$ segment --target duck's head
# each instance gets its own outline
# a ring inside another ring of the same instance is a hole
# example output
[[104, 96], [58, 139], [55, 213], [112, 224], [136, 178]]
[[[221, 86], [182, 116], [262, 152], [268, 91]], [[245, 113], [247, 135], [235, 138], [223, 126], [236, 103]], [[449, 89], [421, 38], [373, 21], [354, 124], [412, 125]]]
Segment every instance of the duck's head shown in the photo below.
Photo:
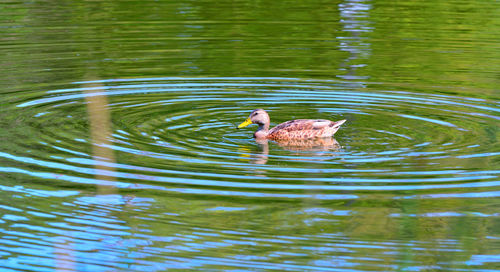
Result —
[[265, 110], [261, 109], [255, 109], [246, 120], [237, 127], [239, 129], [247, 126], [251, 124], [258, 124], [260, 128], [261, 127], [263, 126], [268, 129], [269, 128], [270, 120], [268, 113]]

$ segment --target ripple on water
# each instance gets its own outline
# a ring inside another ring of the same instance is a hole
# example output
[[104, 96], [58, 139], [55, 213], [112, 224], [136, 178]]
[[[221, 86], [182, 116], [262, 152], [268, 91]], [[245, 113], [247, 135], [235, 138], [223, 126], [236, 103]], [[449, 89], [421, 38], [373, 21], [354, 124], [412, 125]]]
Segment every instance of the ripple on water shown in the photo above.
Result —
[[[101, 184], [103, 180], [120, 188], [163, 190], [184, 194], [197, 194], [242, 197], [261, 197], [347, 199], [367, 196], [371, 192], [407, 192], [411, 197], [428, 196], [459, 197], [471, 193], [483, 196], [498, 191], [500, 184], [497, 158], [500, 154], [497, 140], [500, 109], [496, 103], [483, 99], [437, 94], [384, 90], [383, 84], [357, 83], [328, 80], [309, 80], [290, 78], [147, 78], [143, 79], [115, 79], [74, 83], [72, 88], [52, 90], [26, 98], [14, 105], [20, 119], [27, 123], [31, 138], [15, 141], [0, 156], [11, 164], [0, 171], [81, 184]], [[294, 118], [348, 119], [336, 136], [336, 140], [302, 143], [257, 143], [251, 137], [253, 129], [235, 130], [235, 125], [246, 118], [251, 110], [262, 107], [269, 111], [273, 125]], [[93, 143], [89, 131], [88, 105], [91, 97], [107, 98], [106, 108], [110, 115], [111, 129], [106, 141]], [[113, 154], [113, 158], [92, 156], [96, 146]]]

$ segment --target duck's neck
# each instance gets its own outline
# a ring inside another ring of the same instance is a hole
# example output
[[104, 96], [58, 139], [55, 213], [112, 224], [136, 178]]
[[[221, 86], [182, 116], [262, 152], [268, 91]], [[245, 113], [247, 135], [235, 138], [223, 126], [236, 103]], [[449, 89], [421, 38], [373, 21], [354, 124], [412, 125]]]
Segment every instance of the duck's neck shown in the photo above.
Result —
[[269, 132], [269, 124], [259, 124], [259, 126], [257, 130], [254, 134], [254, 137], [258, 139], [262, 139], [266, 138]]

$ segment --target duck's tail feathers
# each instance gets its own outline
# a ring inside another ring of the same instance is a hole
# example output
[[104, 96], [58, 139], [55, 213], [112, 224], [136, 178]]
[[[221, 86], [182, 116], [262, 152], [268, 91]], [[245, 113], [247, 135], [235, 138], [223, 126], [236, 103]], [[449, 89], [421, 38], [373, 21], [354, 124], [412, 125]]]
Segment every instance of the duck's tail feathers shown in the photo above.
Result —
[[347, 120], [344, 119], [344, 120], [337, 121], [332, 123], [330, 126], [336, 128], [340, 127], [340, 126], [346, 122]]

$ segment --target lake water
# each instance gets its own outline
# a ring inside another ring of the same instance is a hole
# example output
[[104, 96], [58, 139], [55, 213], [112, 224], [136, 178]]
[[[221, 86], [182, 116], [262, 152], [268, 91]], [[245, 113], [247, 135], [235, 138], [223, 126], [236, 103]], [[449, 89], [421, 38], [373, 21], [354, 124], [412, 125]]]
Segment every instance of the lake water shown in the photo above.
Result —
[[[6, 1], [0, 5], [0, 267], [2, 271], [399, 271], [500, 271], [500, 2], [496, 1], [267, 1]], [[252, 137], [255, 126], [235, 130], [256, 107], [268, 110], [272, 126], [295, 118], [348, 119], [333, 139], [292, 142], [256, 142]]]

